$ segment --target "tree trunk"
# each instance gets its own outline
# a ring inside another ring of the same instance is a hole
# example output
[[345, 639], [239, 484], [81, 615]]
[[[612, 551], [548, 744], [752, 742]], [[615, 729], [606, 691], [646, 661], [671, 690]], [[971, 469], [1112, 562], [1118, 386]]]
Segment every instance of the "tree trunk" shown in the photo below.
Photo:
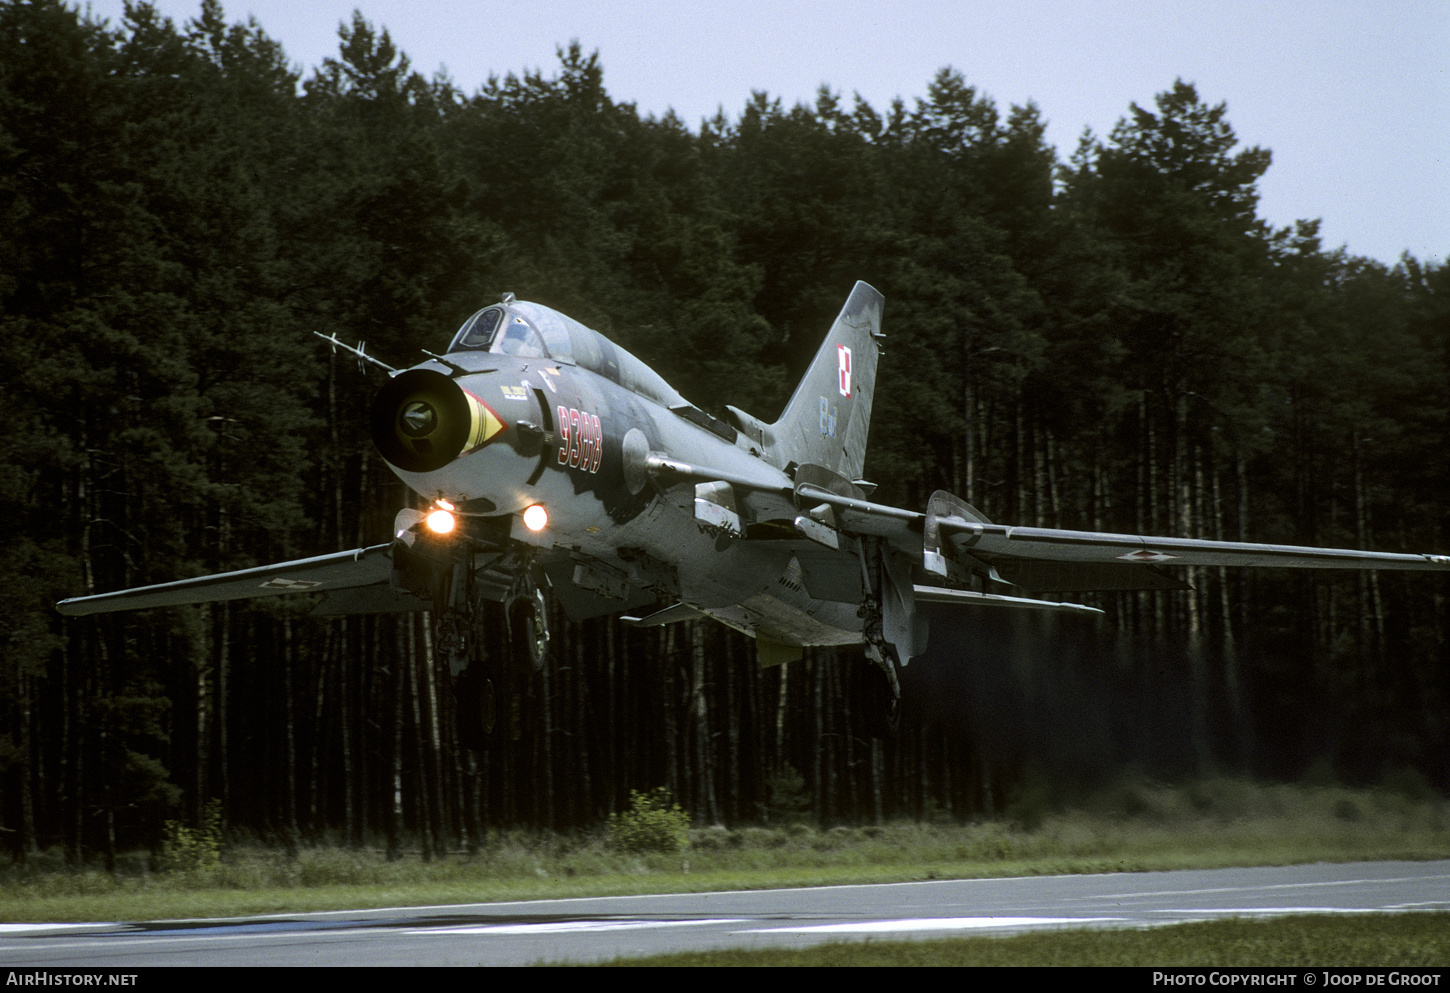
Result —
[[343, 635], [341, 649], [337, 657], [335, 674], [338, 680], [339, 728], [341, 742], [344, 801], [345, 843], [348, 847], [356, 847], [359, 843], [356, 833], [354, 778], [354, 766], [352, 750], [353, 730], [352, 695], [349, 691], [350, 669], [348, 658], [353, 649], [353, 635], [356, 624], [354, 618], [345, 618], [342, 623]]
[[692, 668], [691, 707], [697, 769], [695, 778], [699, 785], [699, 794], [695, 805], [697, 821], [718, 825], [721, 820], [715, 793], [713, 753], [706, 696], [706, 671], [705, 646], [706, 632], [703, 624], [696, 623], [691, 626], [691, 664]]
[[286, 772], [284, 826], [287, 853], [291, 858], [298, 854], [299, 830], [297, 808], [296, 781], [297, 750], [293, 686], [293, 624], [291, 618], [284, 618], [283, 623], [284, 640], [283, 661], [283, 688], [286, 729]]

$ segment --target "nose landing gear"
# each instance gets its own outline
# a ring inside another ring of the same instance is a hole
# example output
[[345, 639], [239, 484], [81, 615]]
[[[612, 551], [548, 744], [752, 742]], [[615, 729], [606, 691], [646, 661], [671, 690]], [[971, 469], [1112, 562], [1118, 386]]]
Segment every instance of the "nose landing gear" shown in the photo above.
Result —
[[[455, 692], [460, 735], [468, 746], [480, 750], [495, 731], [501, 707], [507, 706], [516, 717], [520, 701], [515, 683], [517, 674], [539, 673], [546, 661], [550, 640], [548, 600], [528, 556], [454, 546], [445, 560], [423, 558], [410, 548], [395, 549], [395, 567], [406, 566], [395, 574], [400, 584], [425, 580], [435, 611], [435, 660], [448, 666]], [[497, 602], [502, 601], [507, 645], [507, 666], [487, 650], [489, 627], [498, 628]]]

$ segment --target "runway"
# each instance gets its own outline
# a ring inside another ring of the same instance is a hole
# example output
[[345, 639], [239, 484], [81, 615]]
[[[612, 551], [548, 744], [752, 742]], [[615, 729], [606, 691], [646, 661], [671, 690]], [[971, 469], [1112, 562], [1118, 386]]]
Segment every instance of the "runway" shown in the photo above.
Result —
[[827, 941], [878, 939], [925, 939], [964, 934], [1007, 934], [1051, 928], [1148, 927], [1198, 920], [1308, 913], [1450, 911], [1450, 861], [1323, 864], [1283, 867], [973, 880], [377, 909], [220, 920], [83, 924], [0, 924], [0, 961], [10, 967], [323, 966], [511, 966], [559, 962], [599, 962], [621, 957], [715, 948], [801, 947]]

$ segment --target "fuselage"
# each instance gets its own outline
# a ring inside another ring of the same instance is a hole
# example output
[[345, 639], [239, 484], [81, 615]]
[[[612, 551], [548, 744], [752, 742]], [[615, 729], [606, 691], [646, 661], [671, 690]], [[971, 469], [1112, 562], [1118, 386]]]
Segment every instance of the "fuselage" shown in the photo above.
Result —
[[[447, 353], [397, 375], [378, 397], [373, 431], [393, 472], [425, 499], [453, 506], [467, 519], [507, 526], [512, 540], [534, 545], [553, 583], [571, 582], [597, 601], [647, 599], [681, 602], [750, 635], [789, 645], [855, 643], [862, 637], [857, 603], [815, 599], [806, 590], [795, 553], [803, 542], [787, 526], [798, 512], [788, 497], [793, 482], [748, 437], [693, 407], [648, 366], [594, 331], [539, 304], [509, 302], [474, 314], [455, 337]], [[697, 517], [694, 483], [667, 484], [649, 472], [650, 456], [704, 464], [752, 485], [739, 487], [739, 518], [757, 535], [749, 538], [703, 525]], [[547, 511], [548, 525], [536, 533], [522, 525], [521, 512], [536, 505]]]

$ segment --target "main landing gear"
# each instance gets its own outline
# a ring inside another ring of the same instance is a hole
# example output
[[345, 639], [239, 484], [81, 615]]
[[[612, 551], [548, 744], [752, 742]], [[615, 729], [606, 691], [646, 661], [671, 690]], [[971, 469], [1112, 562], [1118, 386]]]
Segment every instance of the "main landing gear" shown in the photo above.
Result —
[[862, 703], [865, 710], [867, 729], [872, 737], [893, 737], [899, 729], [902, 709], [900, 675], [901, 666], [896, 646], [881, 640], [873, 642], [868, 634], [866, 646], [866, 662], [861, 668], [861, 683]]
[[917, 625], [911, 591], [909, 570], [899, 576], [900, 564], [893, 561], [890, 547], [879, 540], [865, 542], [861, 556], [863, 585], [867, 596], [859, 609], [867, 661], [862, 678], [863, 703], [872, 735], [878, 737], [892, 736], [898, 731], [901, 718], [901, 671], [903, 667], [903, 645], [909, 658], [915, 651]]
[[863, 620], [863, 637], [865, 644], [866, 664], [862, 667], [861, 684], [861, 697], [869, 733], [873, 737], [893, 737], [899, 729], [901, 712], [900, 657], [897, 647], [885, 637], [880, 593], [868, 593], [867, 598], [858, 611]]

